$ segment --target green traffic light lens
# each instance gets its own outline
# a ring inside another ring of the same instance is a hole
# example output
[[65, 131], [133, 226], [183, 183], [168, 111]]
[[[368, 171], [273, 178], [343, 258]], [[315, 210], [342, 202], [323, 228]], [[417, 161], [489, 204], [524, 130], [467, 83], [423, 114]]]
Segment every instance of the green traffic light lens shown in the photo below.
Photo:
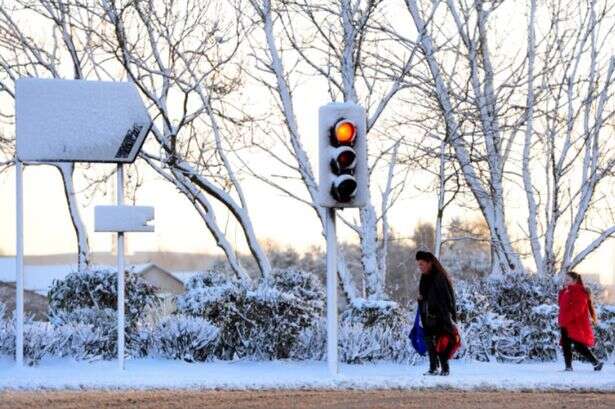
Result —
[[349, 177], [333, 184], [332, 190], [332, 194], [335, 199], [339, 202], [344, 203], [350, 202], [354, 197], [356, 193], [357, 187], [357, 181], [353, 177]]

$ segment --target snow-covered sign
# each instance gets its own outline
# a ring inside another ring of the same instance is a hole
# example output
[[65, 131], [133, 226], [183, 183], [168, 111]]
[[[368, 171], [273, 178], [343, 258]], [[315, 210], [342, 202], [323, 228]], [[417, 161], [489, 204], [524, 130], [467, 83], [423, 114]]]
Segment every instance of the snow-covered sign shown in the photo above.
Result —
[[99, 162], [130, 163], [134, 161], [152, 124], [151, 120], [133, 83], [122, 82], [23, 78], [16, 81], [16, 124], [17, 156], [20, 161], [81, 162]]
[[154, 208], [149, 206], [95, 206], [95, 232], [154, 232], [154, 227], [151, 223], [154, 218]]

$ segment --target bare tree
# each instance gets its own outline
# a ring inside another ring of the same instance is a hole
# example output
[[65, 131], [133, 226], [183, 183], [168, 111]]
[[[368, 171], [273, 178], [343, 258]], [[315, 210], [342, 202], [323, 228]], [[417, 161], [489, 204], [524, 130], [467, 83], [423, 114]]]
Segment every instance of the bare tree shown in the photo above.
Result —
[[[221, 205], [237, 222], [261, 274], [267, 276], [271, 271], [271, 266], [255, 234], [248, 208], [248, 202], [240, 179], [228, 152], [233, 150], [233, 144], [250, 120], [234, 102], [236, 96], [242, 85], [242, 71], [236, 54], [243, 38], [233, 12], [234, 8], [219, 2], [207, 1], [188, 1], [181, 4], [171, 3], [161, 4], [152, 0], [134, 1], [104, 1], [101, 8], [88, 6], [89, 14], [97, 18], [102, 30], [92, 34], [122, 67], [130, 81], [134, 82], [150, 105], [151, 111], [156, 120], [152, 131], [157, 143], [158, 153], [148, 151], [141, 156], [162, 177], [175, 185], [182, 194], [190, 200], [219, 246], [224, 252], [234, 272], [241, 278], [249, 278], [234, 249], [216, 218], [216, 206]], [[88, 2], [79, 2], [86, 9]]]
[[[14, 81], [22, 77], [68, 78], [81, 79], [92, 73], [102, 74], [99, 63], [92, 58], [95, 52], [95, 48], [88, 38], [76, 36], [74, 14], [77, 10], [66, 3], [49, 0], [30, 1], [26, 0], [17, 0], [9, 2], [5, 1], [0, 4], [0, 93], [13, 100], [15, 96]], [[76, 236], [78, 249], [78, 268], [81, 272], [90, 264], [90, 253], [87, 231], [80, 213], [74, 182], [75, 165], [71, 163], [47, 163], [59, 171], [62, 178], [67, 205]], [[41, 20], [46, 23], [51, 35], [46, 41], [35, 37], [26, 25], [19, 18], [28, 19], [32, 18]], [[13, 121], [13, 112], [1, 112], [1, 117]], [[4, 146], [14, 145], [14, 139], [3, 138]], [[66, 70], [63, 66], [66, 60], [71, 62], [71, 70]], [[12, 165], [13, 161], [6, 161], [5, 165]]]
[[[318, 187], [312, 169], [312, 165], [303, 146], [303, 138], [297, 120], [296, 111], [297, 101], [293, 91], [293, 83], [307, 77], [315, 77], [326, 84], [330, 99], [359, 103], [367, 108], [371, 152], [370, 175], [375, 174], [382, 160], [386, 161], [384, 183], [381, 189], [381, 203], [379, 216], [371, 196], [367, 206], [360, 210], [358, 222], [343, 216], [342, 221], [359, 236], [361, 247], [361, 254], [366, 297], [378, 299], [384, 297], [387, 243], [389, 230], [387, 214], [403, 188], [404, 174], [395, 169], [399, 140], [383, 140], [381, 146], [375, 145], [376, 125], [388, 105], [404, 86], [402, 79], [410, 68], [415, 54], [413, 50], [402, 53], [402, 68], [378, 58], [378, 50], [382, 56], [386, 47], [386, 40], [377, 27], [387, 24], [378, 11], [383, 1], [283, 1], [273, 6], [270, 0], [250, 0], [256, 14], [256, 22], [265, 44], [262, 50], [259, 35], [251, 39], [259, 73], [255, 75], [273, 94], [286, 132], [282, 135], [274, 132], [275, 142], [283, 146], [290, 160], [264, 146], [289, 172], [284, 181], [298, 178], [308, 193], [306, 198], [268, 176], [256, 174], [258, 178], [286, 194], [313, 208], [324, 229], [325, 214], [316, 201]], [[342, 259], [338, 264], [338, 272], [343, 289], [348, 298], [353, 299], [358, 293]], [[262, 76], [261, 72], [270, 73], [270, 78]], [[380, 148], [379, 153], [373, 154], [374, 148]]]
[[[583, 2], [584, 8], [571, 8], [573, 3], [562, 0], [550, 3], [547, 8], [549, 31], [542, 37], [537, 38], [535, 17], [537, 6], [535, 1], [530, 2], [530, 16], [528, 26], [527, 116], [523, 154], [523, 179], [528, 209], [528, 236], [537, 272], [548, 274], [573, 269], [610, 237], [615, 234], [615, 221], [609, 199], [615, 159], [615, 145], [612, 141], [613, 110], [612, 105], [615, 58], [605, 45], [612, 42], [615, 25], [612, 4], [590, 0]], [[576, 248], [582, 231], [593, 236], [592, 240], [582, 248]], [[565, 239], [563, 248], [557, 247], [558, 237]], [[543, 89], [542, 98], [534, 97]]]
[[[502, 2], [466, 1], [455, 2], [450, 0], [430, 2], [424, 12], [416, 0], [406, 0], [406, 5], [419, 36], [419, 42], [432, 86], [431, 96], [436, 99], [446, 127], [447, 139], [453, 148], [466, 183], [473, 195], [489, 227], [494, 253], [493, 274], [497, 275], [523, 271], [523, 266], [509, 233], [505, 215], [504, 172], [516, 133], [506, 135], [502, 129], [514, 126], [506, 123], [502, 126], [498, 101], [509, 93], [508, 88], [516, 83], [518, 67], [513, 62], [499, 68], [508, 70], [504, 81], [495, 88], [495, 69], [491, 61], [492, 55], [489, 43], [488, 25], [490, 16]], [[451, 40], [440, 28], [444, 23], [455, 27], [454, 35], [459, 36], [464, 64], [460, 67], [454, 63], [455, 72], [449, 72], [444, 68], [448, 59], [453, 61], [458, 51], [449, 45]], [[446, 9], [445, 22], [425, 18], [433, 15], [438, 7]], [[479, 150], [479, 143], [483, 149]]]
[[[587, 1], [579, 13], [578, 4], [564, 0], [539, 3], [530, 0], [528, 8], [527, 48], [491, 46], [498, 34], [498, 11], [507, 1], [486, 2], [481, 0], [424, 2], [406, 0], [406, 5], [418, 34], [428, 79], [418, 70], [412, 72], [411, 80], [418, 84], [417, 89], [436, 101], [446, 126], [446, 134], [466, 183], [473, 195], [490, 230], [494, 260], [494, 275], [524, 270], [506, 219], [506, 191], [515, 192], [518, 176], [526, 196], [528, 215], [526, 229], [537, 272], [552, 273], [559, 263], [561, 271], [574, 267], [615, 232], [612, 224], [584, 228], [596, 235], [584, 249], [575, 252], [575, 246], [583, 227], [611, 213], [605, 201], [607, 183], [602, 183], [612, 175], [612, 146], [604, 135], [612, 115], [609, 109], [613, 71], [612, 57], [604, 46], [613, 32], [613, 16], [607, 2]], [[540, 21], [545, 25], [537, 32], [536, 14], [538, 9], [551, 17]], [[558, 257], [557, 238], [564, 236], [563, 254]], [[519, 134], [524, 135], [522, 152], [516, 149]], [[439, 8], [438, 21], [427, 19]], [[523, 11], [525, 6], [516, 3], [516, 10]], [[454, 27], [453, 36], [446, 27]], [[461, 57], [462, 65], [455, 63]]]

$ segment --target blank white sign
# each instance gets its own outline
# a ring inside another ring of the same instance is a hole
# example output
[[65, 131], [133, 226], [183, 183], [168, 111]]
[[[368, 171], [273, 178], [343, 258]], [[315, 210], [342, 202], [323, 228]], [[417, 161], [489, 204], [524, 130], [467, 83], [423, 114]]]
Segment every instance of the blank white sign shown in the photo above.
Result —
[[154, 219], [154, 208], [149, 206], [95, 206], [95, 232], [153, 232], [155, 227], [151, 223]]
[[16, 124], [17, 156], [20, 161], [50, 161], [130, 163], [134, 161], [151, 126], [151, 120], [134, 84], [121, 82], [23, 78], [16, 81]]

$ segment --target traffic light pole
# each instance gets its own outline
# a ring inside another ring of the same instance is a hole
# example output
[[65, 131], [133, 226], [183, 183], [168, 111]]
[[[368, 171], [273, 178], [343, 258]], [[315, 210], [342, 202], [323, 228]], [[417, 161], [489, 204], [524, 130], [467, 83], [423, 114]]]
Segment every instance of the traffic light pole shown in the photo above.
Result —
[[326, 208], [326, 229], [327, 251], [326, 265], [327, 297], [327, 361], [330, 374], [334, 376], [338, 374], [338, 338], [337, 283], [337, 248], [336, 225], [336, 208]]

